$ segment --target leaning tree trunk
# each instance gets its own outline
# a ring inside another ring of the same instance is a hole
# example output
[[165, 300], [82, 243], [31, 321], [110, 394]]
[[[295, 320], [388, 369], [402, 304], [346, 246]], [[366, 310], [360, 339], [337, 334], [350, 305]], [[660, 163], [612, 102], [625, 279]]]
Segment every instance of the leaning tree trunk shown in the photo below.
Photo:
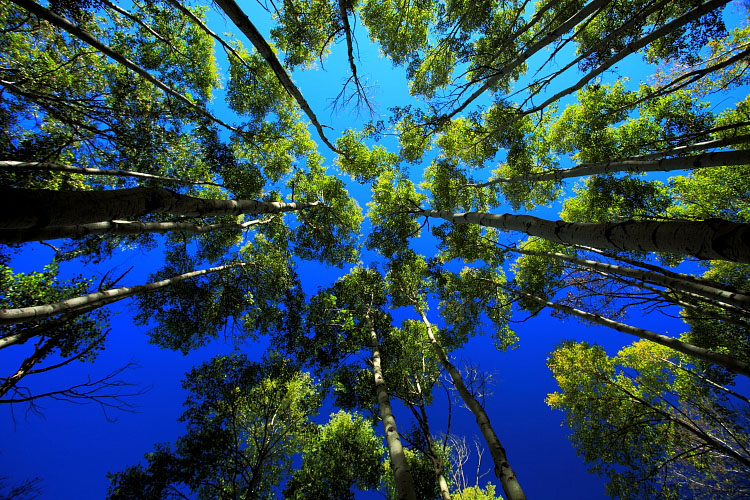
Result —
[[557, 243], [585, 246], [606, 249], [632, 251], [647, 251], [690, 255], [703, 260], [723, 260], [750, 264], [750, 224], [731, 222], [719, 219], [703, 221], [644, 221], [634, 220], [617, 223], [574, 223], [547, 220], [527, 215], [505, 214], [501, 215], [477, 212], [454, 213], [441, 210], [420, 209], [410, 211], [415, 215], [442, 219], [458, 224], [475, 224], [510, 231], [518, 231]]
[[383, 423], [386, 440], [389, 452], [391, 467], [393, 471], [398, 500], [406, 499], [411, 500], [416, 500], [416, 496], [412, 477], [407, 464], [405, 454], [401, 442], [389, 398], [382, 371], [379, 344], [377, 335], [368, 314], [368, 327], [370, 331], [373, 358], [372, 362], [375, 386], [381, 419]]
[[[235, 263], [186, 273], [163, 280], [142, 285], [112, 289], [93, 293], [55, 303], [11, 309], [0, 309], [0, 325], [19, 323], [46, 318], [60, 314], [78, 311], [84, 309], [89, 310], [121, 300], [139, 293], [147, 292], [162, 288], [190, 278], [222, 271], [247, 265], [243, 263]], [[0, 343], [0, 347], [8, 347], [9, 343]]]
[[273, 49], [234, 0], [216, 0], [215, 3], [251, 42], [260, 55], [266, 60], [281, 85], [296, 102], [311, 121], [322, 141], [334, 152], [339, 152], [328, 139], [323, 131], [323, 127], [300, 91], [287, 73], [278, 59]]
[[512, 294], [519, 295], [551, 308], [615, 330], [624, 333], [659, 344], [692, 357], [721, 366], [732, 372], [750, 377], [750, 364], [735, 357], [719, 353], [681, 341], [675, 338], [659, 334], [652, 331], [618, 322], [602, 316], [565, 305], [545, 300], [546, 299], [503, 285], [499, 285]]
[[643, 269], [637, 269], [551, 252], [536, 251], [519, 248], [510, 248], [509, 251], [526, 255], [531, 255], [564, 261], [580, 267], [600, 272], [613, 274], [660, 286], [695, 297], [706, 299], [730, 312], [737, 312], [734, 307], [750, 312], [750, 293], [743, 291], [728, 291], [712, 286], [706, 281], [701, 282], [679, 279], [677, 272], [670, 276]]
[[467, 407], [473, 414], [491, 453], [495, 467], [495, 474], [499, 480], [508, 500], [525, 500], [526, 497], [508, 461], [505, 451], [492, 427], [486, 412], [466, 387], [460, 373], [448, 359], [433, 333], [431, 324], [422, 310], [418, 309], [423, 321], [427, 328], [428, 337], [441, 363], [449, 374], [459, 394]]
[[0, 213], [4, 214], [0, 222], [0, 229], [35, 229], [59, 226], [68, 226], [116, 220], [126, 220], [157, 213], [165, 213], [189, 217], [201, 217], [205, 216], [276, 213], [304, 209], [320, 204], [319, 202], [301, 203], [266, 202], [254, 200], [227, 200], [205, 199], [182, 195], [168, 189], [139, 187], [134, 188], [98, 191], [62, 191], [19, 189], [0, 189]]
[[[622, 172], [639, 173], [660, 171], [691, 170], [711, 167], [745, 165], [750, 163], [750, 150], [736, 150], [734, 151], [711, 152], [690, 156], [652, 160], [638, 158], [586, 164], [582, 164], [568, 169], [560, 169], [537, 173], [524, 174], [507, 178], [494, 179], [487, 182], [470, 185], [474, 187], [484, 187], [498, 184], [518, 182], [526, 182], [557, 181], [568, 178], [574, 178], [593, 175], [602, 175]], [[716, 145], [711, 147], [717, 147], [731, 143], [742, 142], [749, 142], [748, 136], [715, 141]], [[660, 154], [669, 154], [668, 150]]]
[[172, 232], [199, 234], [225, 230], [240, 231], [264, 222], [260, 220], [253, 220], [242, 223], [220, 223], [203, 225], [190, 223], [168, 222], [135, 222], [119, 220], [108, 221], [77, 225], [5, 230], [0, 230], [0, 243], [13, 244], [35, 241], [40, 241], [64, 238], [79, 239], [91, 235], [140, 235], [150, 233], [162, 234]]

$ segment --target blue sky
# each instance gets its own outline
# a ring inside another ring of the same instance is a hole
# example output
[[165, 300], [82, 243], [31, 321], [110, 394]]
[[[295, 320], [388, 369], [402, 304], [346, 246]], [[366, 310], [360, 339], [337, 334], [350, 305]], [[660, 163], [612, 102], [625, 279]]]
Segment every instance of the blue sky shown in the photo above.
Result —
[[[0, 458], [0, 468], [13, 482], [36, 476], [42, 478], [43, 499], [102, 499], [108, 485], [105, 473], [119, 471], [138, 462], [158, 443], [174, 441], [185, 429], [177, 420], [185, 394], [179, 385], [184, 373], [198, 363], [233, 349], [221, 339], [187, 356], [148, 345], [144, 327], [133, 325], [134, 307], [127, 302], [112, 306], [111, 331], [106, 349], [93, 364], [77, 363], [34, 380], [33, 391], [42, 392], [100, 376], [134, 361], [141, 367], [124, 373], [120, 377], [148, 391], [130, 401], [137, 407], [137, 413], [111, 412], [116, 421], [108, 421], [97, 405], [77, 405], [55, 401], [41, 401], [42, 415], [25, 414], [22, 407], [15, 408], [15, 419], [7, 408], [0, 408], [0, 424], [4, 430]], [[500, 354], [488, 337], [475, 337], [454, 358], [459, 365], [469, 362], [494, 375], [493, 395], [486, 400], [486, 410], [528, 497], [551, 500], [559, 499], [596, 500], [605, 498], [603, 481], [588, 472], [567, 439], [561, 413], [550, 410], [544, 402], [546, 394], [558, 389], [544, 362], [547, 356], [563, 338], [602, 344], [612, 354], [633, 340], [625, 334], [568, 320], [550, 318], [546, 313], [514, 326], [521, 339], [518, 348]], [[324, 63], [326, 72], [308, 71], [294, 73], [294, 78], [323, 124], [331, 126], [330, 137], [335, 138], [347, 127], [359, 127], [368, 116], [358, 117], [352, 109], [332, 115], [328, 100], [337, 93], [346, 70], [345, 48], [338, 45]], [[368, 41], [361, 25], [356, 32], [361, 50], [358, 68], [373, 89], [373, 96], [381, 119], [387, 118], [389, 106], [405, 104], [409, 99], [403, 68], [393, 68]], [[157, 270], [161, 259], [160, 250], [146, 253], [136, 249], [118, 253], [112, 261], [88, 268], [75, 264], [62, 265], [63, 275], [100, 275], [112, 268], [118, 274], [133, 266], [123, 284], [146, 283], [149, 273]], [[308, 295], [338, 278], [340, 271], [304, 263], [298, 268]], [[52, 250], [35, 244], [26, 246], [12, 264], [16, 271], [38, 270], [52, 258]], [[452, 429], [470, 440], [479, 432], [469, 411], [454, 405]], [[653, 314], [648, 319], [651, 330], [678, 334], [684, 327], [680, 321]], [[431, 409], [433, 433], [444, 431], [447, 403], [441, 395]], [[11, 370], [27, 355], [31, 346], [25, 346], [26, 351], [0, 352], [0, 363]], [[634, 82], [645, 72], [632, 56], [617, 68], [619, 73], [627, 72]], [[262, 31], [267, 14], [254, 3], [241, 3]], [[434, 250], [434, 240], [424, 235], [414, 247], [429, 256]], [[364, 211], [369, 190], [349, 183]], [[249, 356], [259, 358], [265, 346], [262, 342], [241, 347]], [[215, 16], [210, 19], [212, 28], [218, 33], [235, 30]], [[560, 207], [533, 212], [539, 216], [553, 217]], [[213, 110], [221, 117], [228, 112], [218, 98]], [[396, 419], [406, 423], [407, 411], [396, 406]], [[330, 167], [333, 154], [322, 145], [320, 149]], [[490, 470], [490, 455], [484, 454], [484, 470]], [[431, 320], [440, 325], [433, 304]], [[421, 176], [422, 165], [413, 168], [414, 176]], [[497, 483], [490, 473], [481, 480]], [[393, 150], [393, 142], [384, 141]]]

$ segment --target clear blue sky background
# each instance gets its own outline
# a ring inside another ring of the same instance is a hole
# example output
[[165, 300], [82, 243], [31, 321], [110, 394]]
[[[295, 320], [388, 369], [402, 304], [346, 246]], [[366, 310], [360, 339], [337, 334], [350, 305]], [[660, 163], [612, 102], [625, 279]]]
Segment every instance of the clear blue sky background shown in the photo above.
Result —
[[[104, 497], [108, 484], [105, 473], [118, 471], [136, 463], [159, 442], [173, 442], [185, 429], [177, 420], [185, 394], [179, 385], [184, 373], [197, 364], [233, 348], [226, 342], [215, 342], [187, 356], [148, 345], [143, 327], [132, 325], [133, 307], [126, 303], [115, 304], [107, 347], [94, 364], [79, 363], [42, 375], [32, 381], [35, 394], [81, 382], [89, 376], [96, 378], [132, 361], [141, 368], [123, 373], [121, 378], [149, 391], [131, 401], [137, 406], [138, 413], [113, 412], [114, 422], [107, 421], [98, 406], [42, 400], [42, 416], [24, 413], [24, 407], [16, 407], [14, 417], [6, 406], [0, 408], [1, 436], [0, 471], [13, 482], [36, 476], [42, 478], [43, 499], [98, 499]], [[504, 353], [497, 352], [488, 337], [475, 337], [455, 358], [459, 365], [469, 361], [494, 375], [493, 395], [486, 399], [486, 410], [529, 499], [598, 500], [605, 498], [603, 480], [589, 474], [567, 439], [567, 430], [561, 426], [563, 415], [548, 408], [543, 399], [557, 388], [545, 364], [546, 357], [562, 339], [583, 340], [604, 345], [611, 354], [632, 341], [628, 336], [602, 328], [585, 326], [573, 320], [560, 321], [545, 314], [515, 326], [521, 340], [518, 348]], [[328, 100], [337, 93], [347, 71], [344, 47], [338, 45], [325, 62], [325, 72], [308, 71], [294, 73], [295, 80], [323, 123], [334, 127], [329, 136], [336, 139], [345, 128], [358, 127], [370, 117], [359, 117], [351, 110], [332, 115]], [[405, 104], [409, 99], [403, 68], [393, 68], [369, 42], [361, 25], [355, 30], [361, 51], [358, 69], [374, 88], [374, 100], [383, 119], [387, 118], [389, 106]], [[137, 249], [119, 253], [114, 260], [96, 266], [62, 265], [63, 277], [78, 274], [100, 276], [112, 268], [114, 276], [133, 266], [122, 284], [146, 283], [149, 273], [157, 270], [161, 260], [160, 249], [146, 254]], [[342, 272], [303, 262], [299, 270], [308, 294], [336, 279]], [[28, 245], [13, 263], [16, 271], [38, 270], [52, 259], [52, 250], [40, 245]], [[471, 441], [480, 434], [470, 412], [454, 404], [452, 430]], [[445, 430], [447, 402], [440, 395], [431, 409], [431, 427], [436, 434]], [[682, 322], [655, 315], [647, 319], [651, 330], [676, 334], [683, 330]], [[0, 351], [0, 365], [10, 374], [33, 346], [25, 346], [27, 350]], [[267, 14], [253, 2], [239, 2], [263, 31], [267, 30]], [[636, 56], [617, 68], [636, 81], [645, 73]], [[434, 241], [426, 235], [414, 247], [429, 256], [434, 252]], [[216, 32], [236, 32], [231, 25], [212, 15], [210, 23]], [[370, 188], [350, 184], [364, 210]], [[252, 357], [260, 358], [265, 344], [247, 344], [241, 349]], [[223, 118], [231, 122], [231, 117], [218, 96], [214, 109]], [[396, 416], [406, 429], [407, 411], [397, 406]], [[559, 207], [535, 212], [538, 216], [555, 217]], [[319, 148], [330, 166], [334, 155], [323, 146]], [[485, 454], [483, 472], [491, 471], [489, 454]], [[415, 181], [420, 180], [422, 166], [414, 167]], [[490, 472], [482, 481], [498, 483]], [[440, 324], [433, 307], [432, 321]], [[474, 477], [471, 466], [466, 475]]]

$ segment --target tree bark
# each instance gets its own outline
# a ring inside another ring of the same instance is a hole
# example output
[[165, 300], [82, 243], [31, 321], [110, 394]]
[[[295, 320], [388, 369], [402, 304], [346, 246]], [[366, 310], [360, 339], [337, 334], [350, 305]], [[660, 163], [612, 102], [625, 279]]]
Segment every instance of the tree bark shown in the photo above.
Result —
[[225, 200], [205, 199], [182, 195], [168, 189], [139, 187], [134, 188], [100, 191], [65, 191], [14, 189], [0, 189], [0, 213], [4, 214], [0, 222], [0, 229], [35, 229], [60, 226], [67, 226], [136, 218], [155, 213], [166, 213], [190, 217], [198, 217], [219, 215], [268, 214], [299, 210], [319, 205], [319, 202], [301, 203], [266, 202], [253, 200]]
[[533, 216], [508, 214], [501, 215], [477, 212], [455, 213], [440, 210], [421, 209], [410, 211], [416, 215], [443, 219], [458, 224], [475, 224], [510, 231], [518, 231], [558, 243], [616, 250], [659, 252], [688, 255], [704, 260], [723, 260], [750, 264], [750, 224], [731, 222], [719, 219], [711, 219], [704, 221], [626, 221], [618, 223], [572, 223], [541, 219]]
[[[523, 182], [557, 181], [568, 178], [573, 178], [594, 175], [601, 175], [622, 172], [640, 173], [645, 172], [685, 170], [693, 170], [712, 167], [725, 166], [745, 165], [750, 163], [750, 150], [737, 150], [734, 151], [711, 152], [692, 156], [654, 160], [642, 159], [631, 159], [587, 164], [583, 164], [567, 169], [561, 169], [538, 173], [495, 179], [482, 183], [469, 185], [473, 187], [485, 187], [502, 183]], [[732, 143], [749, 142], [750, 136], [745, 135], [735, 138], [713, 141], [709, 147], [718, 147]], [[679, 149], [686, 151], [691, 148], [687, 146]], [[669, 151], [654, 154], [669, 154]]]
[[113, 289], [97, 292], [51, 304], [9, 309], [0, 309], [0, 325], [20, 323], [38, 319], [42, 319], [59, 314], [71, 312], [86, 308], [95, 308], [98, 304], [105, 305], [141, 293], [155, 290], [191, 278], [247, 265], [243, 263], [235, 263], [186, 273], [163, 280], [147, 284]]
[[128, 177], [178, 183], [190, 185], [210, 185], [222, 187], [221, 185], [213, 182], [192, 181], [188, 180], [145, 173], [125, 170], [112, 170], [93, 168], [76, 167], [72, 166], [46, 162], [26, 162], [5, 160], [0, 162], [0, 169], [12, 171], [56, 171], [75, 174], [105, 176]]
[[367, 321], [371, 339], [371, 346], [373, 353], [373, 367], [374, 381], [381, 419], [383, 423], [396, 489], [398, 499], [416, 500], [414, 485], [406, 460], [390, 402], [382, 371], [378, 338], [368, 313]]
[[507, 500], [525, 500], [526, 497], [508, 461], [506, 453], [491, 425], [488, 416], [482, 407], [466, 387], [460, 373], [448, 359], [441, 346], [433, 334], [432, 327], [425, 314], [421, 309], [417, 309], [427, 329], [428, 337], [441, 363], [449, 374], [459, 394], [466, 405], [475, 417], [477, 423], [488, 446], [495, 465], [495, 475], [499, 480], [505, 493]]
[[239, 231], [264, 222], [259, 220], [252, 220], [244, 223], [230, 224], [213, 224], [201, 225], [189, 223], [167, 222], [137, 222], [113, 220], [113, 221], [67, 226], [59, 226], [36, 229], [37, 228], [6, 230], [0, 230], [0, 243], [15, 244], [33, 241], [40, 241], [64, 238], [79, 239], [93, 234], [136, 235], [151, 233], [163, 234], [170, 232], [181, 232], [199, 234], [223, 230], [234, 230]]
[[678, 17], [647, 35], [631, 43], [587, 74], [575, 84], [555, 94], [537, 106], [522, 112], [518, 117], [504, 126], [510, 126], [523, 116], [542, 110], [554, 102], [580, 89], [586, 84], [619, 62], [627, 56], [645, 47], [652, 42], [677, 30], [691, 22], [699, 19], [706, 14], [721, 7], [729, 2], [729, 0], [708, 0], [679, 17]]
[[654, 332], [615, 321], [597, 314], [591, 313], [568, 306], [548, 301], [537, 296], [503, 285], [499, 285], [512, 294], [520, 295], [551, 308], [624, 333], [659, 344], [692, 357], [721, 366], [732, 372], [750, 377], [750, 364], [731, 356], [718, 353], [663, 335]]

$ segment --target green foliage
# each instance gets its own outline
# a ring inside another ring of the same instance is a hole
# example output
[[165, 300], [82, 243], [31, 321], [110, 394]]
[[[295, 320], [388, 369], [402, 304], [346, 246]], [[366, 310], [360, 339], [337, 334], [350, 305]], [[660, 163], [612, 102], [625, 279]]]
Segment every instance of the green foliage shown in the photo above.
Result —
[[487, 483], [487, 485], [483, 488], [476, 486], [467, 487], [460, 491], [454, 493], [452, 498], [459, 500], [503, 500], [503, 497], [495, 492], [495, 486], [491, 483]]
[[[512, 267], [514, 274], [514, 283], [521, 290], [527, 293], [549, 301], [556, 293], [558, 289], [564, 286], [563, 280], [565, 268], [562, 262], [553, 258], [537, 255], [520, 255]], [[540, 252], [569, 254], [573, 253], [572, 249], [563, 245], [552, 243], [546, 240], [538, 239], [529, 239], [521, 244], [522, 249]], [[517, 298], [520, 307], [533, 313], [538, 312], [543, 306], [536, 301], [521, 296]]]
[[372, 189], [372, 200], [368, 205], [369, 210], [368, 215], [371, 219], [372, 229], [367, 238], [366, 244], [369, 249], [375, 249], [388, 258], [407, 249], [409, 244], [409, 238], [418, 236], [421, 229], [420, 223], [409, 213], [420, 206], [426, 198], [423, 194], [418, 192], [410, 180], [392, 170], [388, 170], [381, 174]]
[[323, 205], [296, 213], [299, 224], [293, 231], [291, 237], [296, 255], [306, 260], [318, 260], [340, 268], [345, 263], [356, 262], [361, 244], [359, 238], [363, 218], [359, 205], [349, 194], [343, 181], [326, 173], [320, 162], [320, 157], [315, 161], [310, 161], [308, 172], [299, 171], [290, 179], [289, 184], [296, 201], [313, 203], [319, 200]]
[[[611, 358], [599, 347], [569, 342], [558, 347], [547, 361], [562, 391], [548, 395], [549, 406], [566, 412], [566, 425], [572, 429], [571, 441], [593, 471], [607, 478], [607, 494], [614, 498], [713, 498], [727, 491], [747, 491], [747, 484], [743, 477], [748, 467], [746, 445], [748, 437], [747, 415], [723, 405], [723, 397], [710, 394], [710, 387], [702, 385], [702, 379], [690, 376], [665, 360], [674, 356], [669, 349], [640, 340]], [[728, 439], [719, 438], [726, 433], [732, 436]]]
[[383, 456], [385, 451], [380, 439], [375, 435], [372, 425], [360, 416], [341, 411], [331, 415], [328, 423], [318, 427], [317, 432], [311, 435], [304, 447], [301, 468], [295, 470], [285, 489], [285, 497], [291, 500], [313, 498], [351, 500], [355, 498], [353, 490], [365, 491], [378, 488], [383, 469]]
[[108, 475], [111, 483], [108, 493], [109, 499], [162, 498], [177, 498], [183, 491], [192, 492], [198, 499], [275, 499], [274, 489], [289, 472], [293, 455], [302, 451], [305, 442], [316, 430], [309, 418], [320, 408], [321, 399], [309, 375], [298, 371], [288, 361], [272, 356], [261, 363], [250, 362], [245, 356], [217, 356], [191, 371], [182, 385], [191, 393], [185, 403], [186, 409], [180, 420], [186, 423], [187, 432], [177, 440], [173, 449], [158, 445], [156, 452], [147, 454], [147, 466], [133, 466], [121, 472]]
[[287, 66], [291, 67], [303, 65], [307, 68], [312, 68], [316, 60], [322, 60], [330, 50], [330, 44], [340, 29], [339, 13], [336, 4], [325, 0], [304, 0], [292, 2], [285, 2], [281, 8], [277, 9], [275, 15], [278, 25], [271, 29], [271, 36], [280, 50], [284, 52], [284, 60]]
[[[413, 480], [416, 497], [420, 499], [429, 500], [436, 500], [440, 498], [440, 492], [435, 473], [435, 468], [431, 459], [423, 454], [405, 447], [404, 451], [408, 468]], [[386, 461], [384, 478], [387, 500], [395, 500], [397, 496], [393, 474], [390, 467], [390, 463]]]
[[[517, 335], [510, 327], [511, 303], [510, 298], [502, 287], [507, 281], [501, 269], [464, 267], [459, 274], [443, 271], [436, 277], [435, 287], [440, 300], [438, 307], [446, 325], [446, 334], [453, 340], [448, 344], [458, 346], [467, 341], [471, 336], [490, 328], [496, 346], [500, 351], [514, 346], [519, 339]], [[490, 319], [491, 328], [484, 318]]]
[[559, 218], [567, 222], [590, 222], [594, 223], [620, 221], [658, 217], [665, 213], [672, 200], [669, 196], [663, 183], [656, 181], [646, 181], [632, 177], [620, 178], [596, 176], [587, 178], [583, 184], [577, 185], [574, 190], [577, 196], [565, 199]]
[[[37, 320], [2, 327], [1, 337], [9, 337], [34, 329], [39, 329], [41, 338], [47, 342], [51, 342], [54, 348], [46, 353], [45, 357], [56, 351], [62, 358], [80, 354], [83, 361], [93, 361], [100, 350], [104, 348], [105, 332], [108, 322], [108, 313], [101, 308], [93, 311], [74, 315], [67, 321], [60, 324], [53, 318], [46, 320]], [[65, 281], [58, 280], [59, 263], [54, 260], [40, 272], [22, 273], [14, 273], [12, 269], [6, 265], [0, 264], [0, 308], [7, 309], [54, 303], [89, 293], [94, 280], [79, 275]], [[109, 284], [103, 281], [99, 285], [107, 288]]]
[[336, 142], [335, 146], [340, 152], [336, 160], [336, 165], [358, 182], [365, 183], [375, 180], [381, 173], [394, 170], [399, 159], [397, 155], [388, 151], [381, 146], [368, 147], [362, 140], [363, 134], [350, 129], [345, 131], [342, 136]]
[[[230, 327], [235, 341], [280, 332], [301, 312], [284, 306], [286, 302], [295, 302], [292, 294], [298, 279], [286, 250], [269, 241], [263, 235], [259, 234], [241, 250], [240, 255], [245, 266], [182, 281], [146, 294], [137, 296], [140, 311], [135, 319], [142, 324], [154, 324], [149, 332], [151, 342], [163, 347], [181, 351], [185, 353], [201, 346]], [[200, 268], [200, 263], [188, 255], [184, 247], [174, 246], [167, 255], [165, 266], [151, 277], [151, 281], [165, 279]]]

